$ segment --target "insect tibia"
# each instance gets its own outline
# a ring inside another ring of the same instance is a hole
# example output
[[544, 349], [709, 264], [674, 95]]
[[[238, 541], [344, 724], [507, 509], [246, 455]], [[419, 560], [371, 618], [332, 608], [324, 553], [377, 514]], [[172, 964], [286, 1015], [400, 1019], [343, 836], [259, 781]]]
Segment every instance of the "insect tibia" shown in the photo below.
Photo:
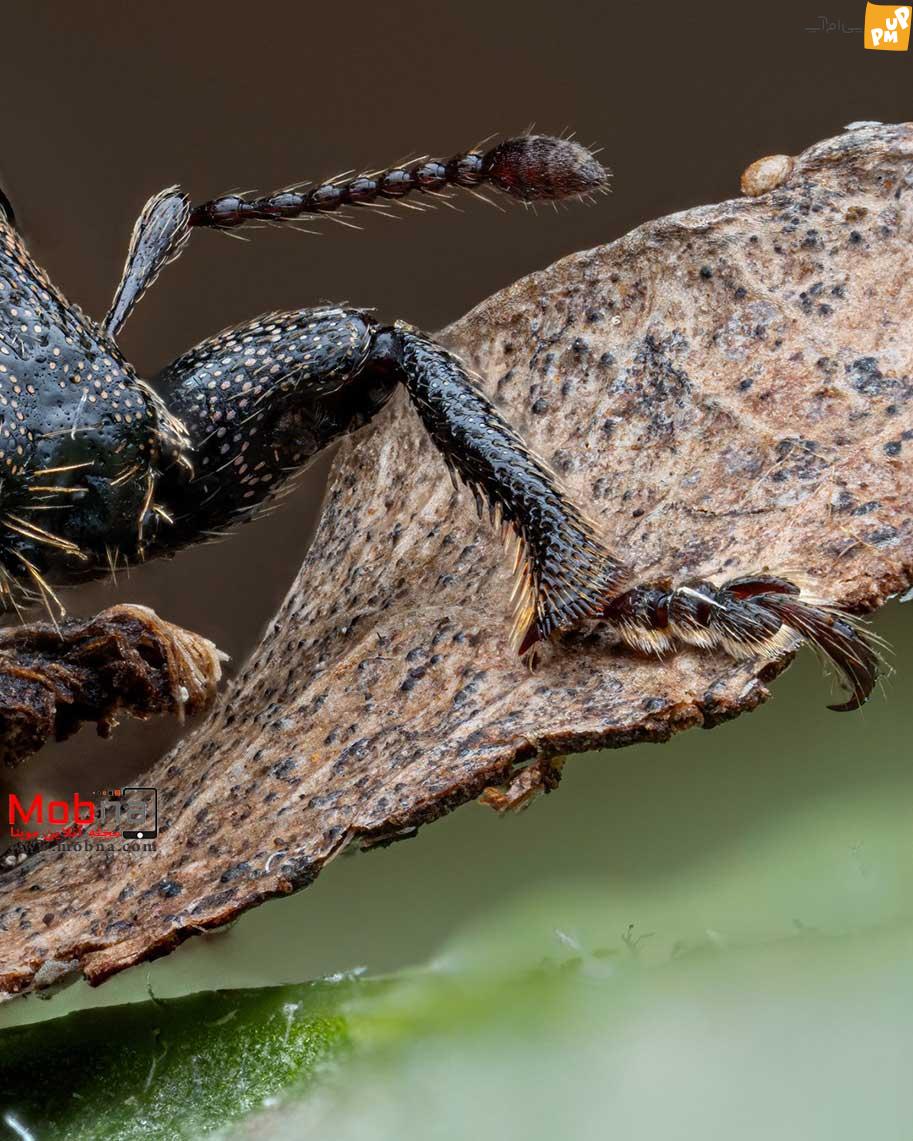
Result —
[[829, 707], [839, 711], [856, 709], [870, 697], [879, 673], [879, 660], [871, 638], [845, 614], [823, 604], [802, 599], [800, 589], [788, 580], [769, 575], [731, 580], [719, 587], [703, 580], [672, 587], [668, 585], [640, 585], [617, 596], [605, 607], [604, 618], [614, 626], [621, 640], [642, 652], [662, 654], [685, 645], [722, 650], [734, 659], [755, 658], [773, 660], [807, 642], [833, 666], [850, 695], [846, 702]]
[[190, 225], [230, 230], [248, 222], [290, 222], [307, 215], [331, 214], [346, 207], [362, 207], [397, 201], [414, 194], [434, 196], [455, 187], [474, 191], [487, 184], [523, 201], [552, 200], [585, 196], [607, 188], [609, 174], [590, 151], [572, 140], [540, 135], [528, 135], [509, 139], [484, 152], [476, 148], [448, 159], [416, 161], [357, 176], [335, 178], [309, 188], [292, 187], [253, 199], [232, 193], [195, 207], [190, 216]]
[[546, 465], [531, 452], [452, 355], [414, 331], [400, 327], [382, 332], [377, 342], [397, 359], [409, 395], [433, 441], [451, 469], [473, 493], [480, 515], [487, 514], [516, 543], [515, 643], [520, 654], [528, 653], [539, 641], [601, 614], [606, 598], [619, 592], [627, 571], [600, 540], [594, 525], [573, 506]]

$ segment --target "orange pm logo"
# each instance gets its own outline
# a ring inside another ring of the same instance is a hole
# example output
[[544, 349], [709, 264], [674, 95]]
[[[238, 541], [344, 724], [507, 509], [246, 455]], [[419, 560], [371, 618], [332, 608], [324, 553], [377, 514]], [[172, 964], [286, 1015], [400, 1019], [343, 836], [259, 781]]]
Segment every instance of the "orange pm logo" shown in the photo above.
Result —
[[864, 47], [870, 50], [905, 51], [909, 49], [911, 23], [913, 19], [913, 6], [903, 5], [867, 3], [864, 34]]

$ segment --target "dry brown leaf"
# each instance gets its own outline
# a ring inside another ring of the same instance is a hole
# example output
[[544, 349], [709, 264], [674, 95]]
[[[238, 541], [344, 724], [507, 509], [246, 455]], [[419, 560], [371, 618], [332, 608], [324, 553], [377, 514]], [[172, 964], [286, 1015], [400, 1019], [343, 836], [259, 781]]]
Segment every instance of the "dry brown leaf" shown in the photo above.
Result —
[[[768, 695], [755, 667], [688, 651], [661, 663], [620, 652], [599, 632], [568, 636], [549, 649], [537, 673], [528, 673], [508, 649], [510, 575], [498, 544], [465, 495], [458, 496], [405, 399], [399, 398], [368, 434], [346, 442], [337, 459], [319, 532], [293, 589], [251, 662], [205, 723], [143, 779], [159, 788], [161, 832], [157, 855], [78, 857], [49, 850], [4, 876], [0, 906], [0, 987], [9, 994], [80, 971], [94, 984], [258, 903], [309, 884], [328, 860], [354, 841], [376, 845], [407, 833], [494, 786], [489, 802], [507, 808], [558, 779], [551, 757], [584, 749], [657, 739], [751, 709]], [[601, 525], [617, 551], [646, 577], [696, 575], [720, 578], [763, 569], [796, 574], [834, 602], [867, 611], [910, 585], [913, 548], [909, 457], [913, 451], [913, 125], [858, 128], [763, 170], [755, 189], [786, 179], [766, 194], [687, 211], [646, 225], [611, 245], [573, 256], [506, 289], [451, 327], [443, 338], [482, 375], [487, 390]], [[511, 789], [517, 765], [538, 764]]]
[[111, 607], [91, 619], [40, 623], [2, 628], [0, 636], [0, 763], [18, 764], [51, 739], [65, 740], [85, 722], [96, 722], [99, 735], [107, 736], [122, 714], [146, 719], [158, 713], [190, 714], [210, 706], [221, 677], [221, 655], [212, 642], [164, 621], [146, 607], [123, 604]]

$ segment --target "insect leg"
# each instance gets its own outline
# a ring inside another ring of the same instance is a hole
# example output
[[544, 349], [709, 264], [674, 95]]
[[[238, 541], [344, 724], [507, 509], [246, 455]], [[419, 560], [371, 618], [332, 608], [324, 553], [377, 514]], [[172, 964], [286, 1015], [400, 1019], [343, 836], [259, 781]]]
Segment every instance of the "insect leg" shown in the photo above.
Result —
[[525, 655], [541, 640], [601, 613], [606, 598], [617, 594], [628, 575], [625, 568], [602, 543], [595, 526], [570, 501], [545, 463], [529, 451], [521, 438], [471, 380], [464, 366], [442, 347], [405, 325], [379, 330], [367, 365], [386, 363], [399, 370], [413, 405], [452, 474], [472, 490], [480, 513], [486, 505], [490, 516], [516, 544], [518, 580], [515, 637], [518, 652]]
[[538, 459], [474, 384], [459, 361], [429, 339], [404, 326], [380, 329], [365, 315], [352, 310], [328, 308], [265, 316], [203, 343], [163, 371], [155, 383], [170, 412], [182, 421], [191, 440], [190, 471], [175, 457], [155, 486], [160, 526], [149, 525], [150, 554], [166, 552], [222, 530], [248, 516], [331, 442], [368, 422], [401, 382], [447, 464], [519, 545], [518, 649], [525, 654], [541, 639], [599, 614], [606, 598], [620, 590], [625, 570], [600, 541], [594, 526], [565, 496], [552, 472]]

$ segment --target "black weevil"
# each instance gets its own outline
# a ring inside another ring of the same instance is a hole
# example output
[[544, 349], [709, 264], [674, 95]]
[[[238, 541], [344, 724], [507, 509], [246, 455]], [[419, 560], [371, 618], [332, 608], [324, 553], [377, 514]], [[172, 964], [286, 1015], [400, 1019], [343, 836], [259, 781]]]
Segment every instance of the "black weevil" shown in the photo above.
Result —
[[39, 599], [62, 610], [55, 588], [188, 545], [249, 516], [327, 445], [367, 423], [401, 384], [448, 467], [514, 540], [519, 578], [516, 642], [519, 653], [532, 656], [537, 642], [591, 619], [611, 623], [622, 641], [647, 653], [661, 653], [682, 645], [721, 648], [734, 657], [775, 658], [809, 640], [834, 663], [851, 696], [840, 709], [857, 708], [873, 691], [878, 665], [872, 642], [845, 615], [803, 596], [794, 583], [766, 574], [724, 583], [640, 584], [540, 461], [471, 380], [462, 363], [430, 338], [405, 324], [383, 325], [363, 311], [329, 306], [267, 315], [206, 340], [148, 382], [140, 379], [117, 347], [116, 337], [135, 305], [166, 263], [179, 256], [194, 228], [232, 229], [253, 222], [283, 222], [418, 194], [438, 195], [452, 187], [490, 187], [524, 201], [585, 197], [606, 187], [607, 173], [593, 155], [572, 140], [528, 135], [442, 161], [420, 161], [373, 174], [255, 198], [230, 195], [193, 207], [178, 187], [161, 192], [146, 203], [134, 230], [124, 271], [107, 318], [99, 325], [68, 303], [29, 256], [5, 195], [0, 198], [0, 602], [17, 610]]

